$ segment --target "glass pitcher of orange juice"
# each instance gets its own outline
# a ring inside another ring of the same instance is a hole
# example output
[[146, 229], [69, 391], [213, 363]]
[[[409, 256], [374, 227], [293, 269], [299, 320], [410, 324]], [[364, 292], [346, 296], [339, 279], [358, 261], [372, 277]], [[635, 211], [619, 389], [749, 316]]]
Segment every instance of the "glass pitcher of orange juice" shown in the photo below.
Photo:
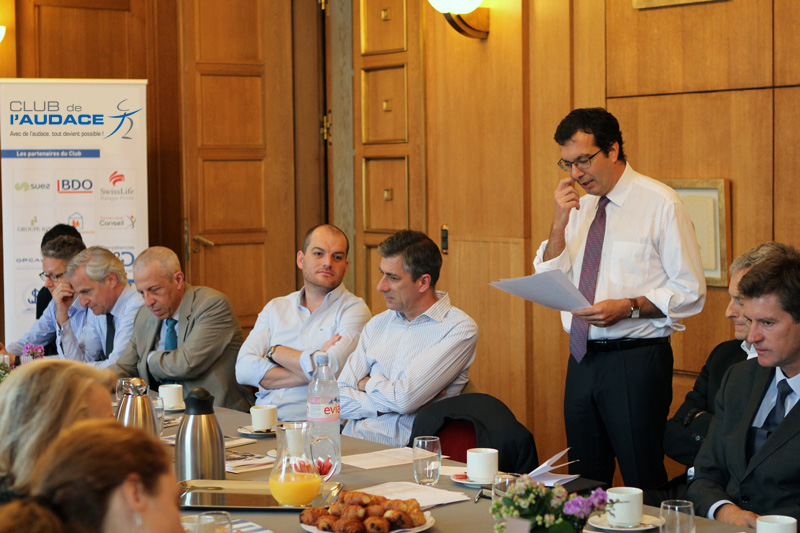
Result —
[[277, 502], [282, 506], [293, 507], [309, 505], [319, 493], [322, 482], [328, 480], [337, 469], [338, 464], [333, 465], [324, 478], [320, 476], [318, 465], [313, 462], [312, 446], [330, 446], [334, 453], [317, 455], [335, 457], [340, 457], [338, 447], [332, 439], [322, 435], [312, 440], [312, 425], [307, 422], [297, 422], [295, 423], [286, 423], [275, 428], [277, 439], [277, 456], [269, 480], [270, 491]]

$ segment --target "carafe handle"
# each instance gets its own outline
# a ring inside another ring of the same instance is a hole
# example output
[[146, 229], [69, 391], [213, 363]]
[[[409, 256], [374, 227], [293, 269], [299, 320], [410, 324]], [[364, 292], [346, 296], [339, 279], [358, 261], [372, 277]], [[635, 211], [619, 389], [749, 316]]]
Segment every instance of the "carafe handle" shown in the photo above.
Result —
[[[327, 482], [334, 474], [338, 469], [341, 458], [339, 447], [334, 440], [327, 436], [321, 435], [311, 441], [312, 457], [316, 457], [316, 462], [315, 466], [322, 479], [323, 482]], [[332, 448], [332, 453], [327, 454], [327, 459], [323, 460], [326, 455], [325, 453], [315, 453], [314, 450], [315, 445], [319, 445], [323, 441], [327, 441], [328, 445]]]

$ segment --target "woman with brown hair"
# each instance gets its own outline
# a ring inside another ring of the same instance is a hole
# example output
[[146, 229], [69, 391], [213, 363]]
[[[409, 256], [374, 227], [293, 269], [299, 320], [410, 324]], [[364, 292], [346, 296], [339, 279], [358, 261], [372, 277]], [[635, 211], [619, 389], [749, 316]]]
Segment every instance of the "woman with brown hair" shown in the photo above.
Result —
[[[164, 446], [161, 442], [140, 430], [124, 427], [111, 420], [91, 420], [81, 422], [62, 432], [37, 462], [32, 476], [29, 499], [16, 501], [0, 507], [0, 532], [28, 530], [31, 524], [43, 523], [57, 517], [62, 531], [69, 533], [106, 532], [184, 533], [180, 522], [177, 483]], [[28, 522], [22, 520], [26, 515]]]
[[110, 392], [116, 377], [111, 371], [98, 369], [79, 362], [56, 359], [42, 359], [23, 365], [11, 372], [0, 385], [0, 504], [28, 494], [31, 473], [37, 459], [62, 430], [81, 420], [89, 418], [111, 418], [113, 414], [111, 404]]

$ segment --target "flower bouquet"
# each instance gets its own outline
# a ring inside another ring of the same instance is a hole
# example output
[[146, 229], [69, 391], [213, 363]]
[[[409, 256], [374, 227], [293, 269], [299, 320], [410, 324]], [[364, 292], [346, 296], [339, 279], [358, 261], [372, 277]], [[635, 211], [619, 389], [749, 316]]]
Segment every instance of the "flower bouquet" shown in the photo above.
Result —
[[34, 359], [38, 359], [44, 357], [44, 345], [36, 345], [29, 343], [23, 347], [22, 357], [29, 357], [33, 360]]
[[[527, 520], [531, 523], [530, 532], [565, 533], [580, 533], [592, 513], [605, 510], [609, 503], [605, 491], [597, 487], [587, 498], [573, 493], [569, 493], [557, 483], [552, 489], [541, 483], [532, 481], [529, 475], [522, 475], [499, 501], [492, 502], [491, 513], [496, 520], [512, 517], [517, 517]], [[495, 533], [504, 533], [504, 524], [496, 524]]]

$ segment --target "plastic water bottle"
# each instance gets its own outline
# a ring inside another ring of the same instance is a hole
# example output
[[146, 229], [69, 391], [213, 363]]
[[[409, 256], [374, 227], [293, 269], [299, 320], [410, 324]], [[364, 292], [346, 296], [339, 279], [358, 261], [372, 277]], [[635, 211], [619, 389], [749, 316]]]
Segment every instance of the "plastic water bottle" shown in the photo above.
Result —
[[321, 475], [325, 478], [332, 464], [336, 466], [336, 474], [340, 470], [341, 450], [340, 427], [340, 400], [338, 383], [334, 374], [328, 365], [330, 357], [325, 353], [319, 352], [314, 355], [315, 368], [307, 389], [307, 421], [312, 424], [312, 436], [315, 437], [323, 435], [329, 437], [336, 445], [336, 458], [327, 453], [318, 455], [314, 452]]

